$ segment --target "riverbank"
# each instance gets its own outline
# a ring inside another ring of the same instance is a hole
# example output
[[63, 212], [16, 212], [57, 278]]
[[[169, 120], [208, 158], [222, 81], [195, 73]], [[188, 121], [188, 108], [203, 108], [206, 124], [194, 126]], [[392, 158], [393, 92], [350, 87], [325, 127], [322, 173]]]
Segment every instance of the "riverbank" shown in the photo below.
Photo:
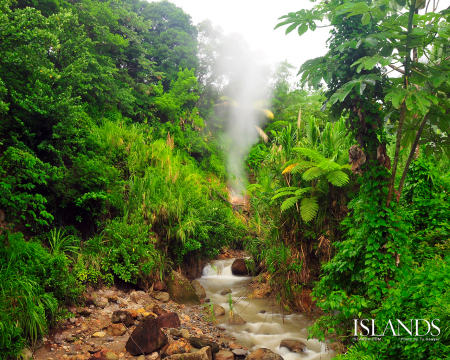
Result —
[[[221, 254], [222, 260], [215, 260], [203, 270], [203, 276], [197, 280], [206, 293], [199, 305], [178, 304], [170, 299], [165, 291], [148, 292], [131, 290], [121, 290], [116, 288], [93, 290], [85, 294], [86, 307], [68, 309], [73, 315], [48, 334], [41, 342], [36, 345], [35, 360], [120, 360], [124, 359], [155, 360], [171, 357], [177, 354], [194, 354], [206, 345], [212, 347], [211, 359], [220, 360], [244, 359], [250, 351], [263, 347], [271, 349], [281, 359], [299, 359], [299, 353], [280, 346], [281, 341], [290, 339], [301, 345], [300, 351], [303, 359], [314, 359], [317, 355], [322, 359], [329, 359], [335, 354], [316, 340], [307, 340], [306, 326], [311, 325], [307, 316], [284, 313], [267, 298], [250, 299], [249, 295], [254, 289], [250, 277], [238, 277], [231, 274], [232, 259], [226, 257], [239, 254], [232, 251]], [[147, 355], [132, 353], [127, 343], [148, 321], [148, 317], [155, 319], [162, 333], [161, 337], [166, 338], [164, 345]], [[117, 322], [118, 314], [128, 314]]]

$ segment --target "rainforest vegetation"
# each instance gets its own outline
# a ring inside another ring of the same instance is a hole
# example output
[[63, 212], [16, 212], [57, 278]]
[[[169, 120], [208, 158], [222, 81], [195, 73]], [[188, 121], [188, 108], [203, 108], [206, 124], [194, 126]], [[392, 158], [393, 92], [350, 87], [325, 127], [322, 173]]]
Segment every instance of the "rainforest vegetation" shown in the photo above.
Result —
[[[254, 130], [259, 136], [242, 160], [247, 170], [245, 197], [249, 203], [245, 213], [230, 203], [229, 191], [235, 178], [227, 172], [226, 154], [234, 144], [226, 114], [240, 109], [232, 95], [241, 87], [239, 74], [224, 48], [251, 55], [243, 39], [226, 33], [207, 20], [194, 25], [189, 14], [168, 1], [118, 0], [0, 0], [0, 359], [11, 359], [71, 314], [66, 306], [78, 303], [85, 288], [127, 284], [144, 290], [176, 268], [188, 275], [199, 259], [213, 259], [223, 247], [247, 250], [254, 266], [267, 275], [277, 301], [286, 309], [313, 313], [316, 319], [309, 336], [336, 343], [343, 359], [447, 359], [450, 349], [450, 8], [438, 11], [433, 0], [316, 0], [314, 8], [284, 15], [276, 26], [304, 37], [313, 36], [317, 26], [330, 28], [326, 55], [306, 62], [294, 78], [289, 62], [280, 63], [263, 82], [270, 96], [256, 103], [260, 125]], [[439, 319], [439, 341], [403, 342], [396, 336], [387, 336], [381, 341], [356, 341], [354, 320], [375, 319], [381, 333], [389, 320]]]

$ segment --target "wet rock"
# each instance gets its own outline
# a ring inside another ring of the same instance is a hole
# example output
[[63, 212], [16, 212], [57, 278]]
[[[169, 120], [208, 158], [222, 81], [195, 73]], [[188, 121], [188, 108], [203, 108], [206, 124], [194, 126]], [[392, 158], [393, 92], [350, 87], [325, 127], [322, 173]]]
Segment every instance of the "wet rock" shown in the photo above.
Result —
[[216, 343], [204, 337], [193, 337], [191, 336], [189, 340], [190, 344], [194, 347], [200, 349], [209, 346], [211, 349], [213, 354], [219, 352], [219, 345]]
[[155, 313], [158, 316], [160, 316], [168, 313], [168, 311], [164, 309], [162, 309], [159, 305], [155, 305], [152, 310], [154, 314]]
[[155, 360], [159, 358], [159, 356], [158, 352], [153, 352], [153, 353], [147, 356], [142, 355], [137, 358], [137, 360]]
[[115, 324], [119, 323], [123, 323], [124, 325], [128, 327], [134, 324], [134, 320], [133, 317], [129, 311], [119, 310], [115, 310], [112, 315], [111, 322]]
[[181, 323], [178, 314], [174, 312], [169, 312], [171, 313], [164, 314], [157, 317], [156, 322], [159, 328], [164, 328], [162, 327], [169, 328], [177, 328], [181, 326]]
[[66, 337], [65, 335], [61, 333], [56, 333], [58, 334], [55, 334], [53, 338], [53, 342], [60, 345], [61, 344], [65, 341]]
[[152, 316], [149, 316], [144, 318], [144, 319], [135, 329], [128, 340], [125, 347], [130, 354], [135, 356], [140, 355], [144, 352], [144, 354], [149, 354], [160, 349], [167, 344], [168, 340], [166, 335], [161, 331], [157, 324], [155, 320]]
[[20, 354], [24, 359], [28, 359], [33, 358], [33, 354], [31, 350], [29, 348], [25, 348], [21, 350]]
[[214, 360], [234, 360], [234, 354], [230, 351], [225, 350], [221, 350], [215, 354], [214, 355]]
[[215, 304], [213, 306], [213, 313], [215, 318], [217, 318], [221, 316], [225, 315], [225, 310], [221, 305]]
[[226, 289], [225, 289], [219, 294], [224, 295], [226, 295], [233, 292], [232, 291], [232, 290], [228, 288]]
[[94, 332], [96, 333], [92, 334], [92, 337], [96, 338], [100, 338], [105, 336], [106, 334], [105, 332], [101, 331], [99, 332]]
[[232, 351], [235, 356], [236, 360], [244, 360], [247, 356], [249, 352], [247, 351], [249, 350], [237, 349], [232, 350]]
[[246, 324], [246, 321], [239, 316], [240, 315], [234, 314], [232, 318], [233, 319], [228, 320], [228, 323], [232, 325], [242, 325]]
[[172, 272], [169, 276], [167, 281], [168, 291], [171, 299], [175, 302], [180, 304], [195, 305], [200, 305], [201, 303], [200, 299], [187, 279], [177, 272], [172, 270]]
[[209, 303], [212, 301], [208, 298], [204, 300], [205, 303]]
[[189, 353], [189, 352], [192, 347], [185, 339], [181, 339], [176, 341], [175, 341], [168, 346], [164, 351], [162, 355], [162, 358], [173, 355], [178, 354], [182, 354]]
[[180, 329], [172, 328], [170, 330], [170, 334], [175, 337], [180, 337], [188, 340], [190, 338], [190, 334], [189, 334], [188, 330], [184, 329]]
[[69, 343], [73, 342], [77, 340], [74, 336], [70, 335], [69, 334], [66, 338], [66, 342], [70, 342]]
[[165, 292], [155, 292], [157, 293], [152, 293], [152, 297], [164, 303], [168, 302], [170, 300], [170, 296], [169, 293]]
[[167, 286], [164, 282], [160, 281], [158, 281], [154, 284], [154, 288], [152, 288], [156, 291], [162, 291], [167, 290]]
[[135, 303], [138, 304], [143, 304], [149, 301], [149, 297], [148, 294], [142, 291], [133, 291], [130, 295], [130, 300]]
[[284, 347], [288, 348], [291, 352], [300, 353], [304, 352], [306, 349], [306, 345], [300, 341], [296, 340], [282, 340], [280, 344], [280, 347]]
[[202, 299], [206, 298], [206, 293], [202, 285], [200, 284], [198, 280], [195, 280], [191, 282], [191, 284], [195, 292], [201, 300]]
[[212, 355], [211, 350], [209, 347], [205, 347], [197, 351], [193, 350], [194, 351], [189, 353], [183, 354], [178, 354], [170, 356], [164, 359], [167, 360], [212, 360]]
[[111, 335], [112, 336], [119, 336], [123, 335], [126, 331], [126, 327], [121, 323], [117, 323], [119, 324], [110, 324], [107, 328], [107, 334]]
[[103, 297], [99, 297], [94, 300], [94, 302], [95, 306], [99, 307], [103, 309], [104, 308], [108, 305], [108, 299]]
[[117, 302], [119, 298], [115, 292], [111, 290], [108, 290], [103, 293], [103, 297], [107, 298], [110, 302]]
[[242, 275], [246, 276], [250, 274], [250, 273], [246, 265], [246, 263], [244, 259], [236, 259], [233, 263], [231, 269], [232, 270], [232, 274], [235, 275], [242, 276]]
[[266, 310], [261, 310], [259, 313], [263, 314], [266, 313]]
[[283, 360], [283, 357], [273, 352], [269, 349], [265, 348], [261, 348], [251, 353], [247, 356], [246, 360]]
[[153, 311], [153, 310], [156, 305], [154, 302], [150, 301], [149, 303], [144, 306], [144, 309], [147, 311]]
[[117, 360], [119, 358], [118, 355], [111, 351], [110, 351], [106, 353], [105, 356], [108, 360]]

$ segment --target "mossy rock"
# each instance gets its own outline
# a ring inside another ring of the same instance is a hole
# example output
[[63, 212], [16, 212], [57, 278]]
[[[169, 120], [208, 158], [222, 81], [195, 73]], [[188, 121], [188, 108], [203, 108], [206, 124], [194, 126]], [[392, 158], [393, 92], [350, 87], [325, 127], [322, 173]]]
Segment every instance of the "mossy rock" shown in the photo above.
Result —
[[201, 304], [200, 298], [196, 293], [189, 280], [187, 279], [177, 272], [172, 270], [166, 282], [167, 283], [168, 291], [171, 300], [179, 304], [196, 305]]

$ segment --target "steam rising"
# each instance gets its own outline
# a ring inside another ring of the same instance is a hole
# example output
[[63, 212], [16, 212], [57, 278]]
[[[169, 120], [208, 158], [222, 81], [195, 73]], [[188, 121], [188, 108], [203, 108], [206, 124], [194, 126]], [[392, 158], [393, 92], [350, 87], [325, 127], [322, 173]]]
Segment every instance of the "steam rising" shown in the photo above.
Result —
[[259, 128], [266, 119], [264, 110], [267, 106], [269, 95], [269, 85], [270, 70], [268, 66], [262, 62], [262, 55], [249, 51], [244, 42], [230, 40], [222, 49], [224, 55], [220, 61], [219, 68], [228, 80], [223, 90], [224, 94], [232, 100], [226, 115], [226, 133], [230, 140], [231, 144], [226, 154], [227, 158], [227, 169], [230, 187], [237, 195], [241, 195], [245, 187], [246, 174], [244, 168], [244, 160], [253, 144], [257, 141], [259, 134], [263, 131]]

